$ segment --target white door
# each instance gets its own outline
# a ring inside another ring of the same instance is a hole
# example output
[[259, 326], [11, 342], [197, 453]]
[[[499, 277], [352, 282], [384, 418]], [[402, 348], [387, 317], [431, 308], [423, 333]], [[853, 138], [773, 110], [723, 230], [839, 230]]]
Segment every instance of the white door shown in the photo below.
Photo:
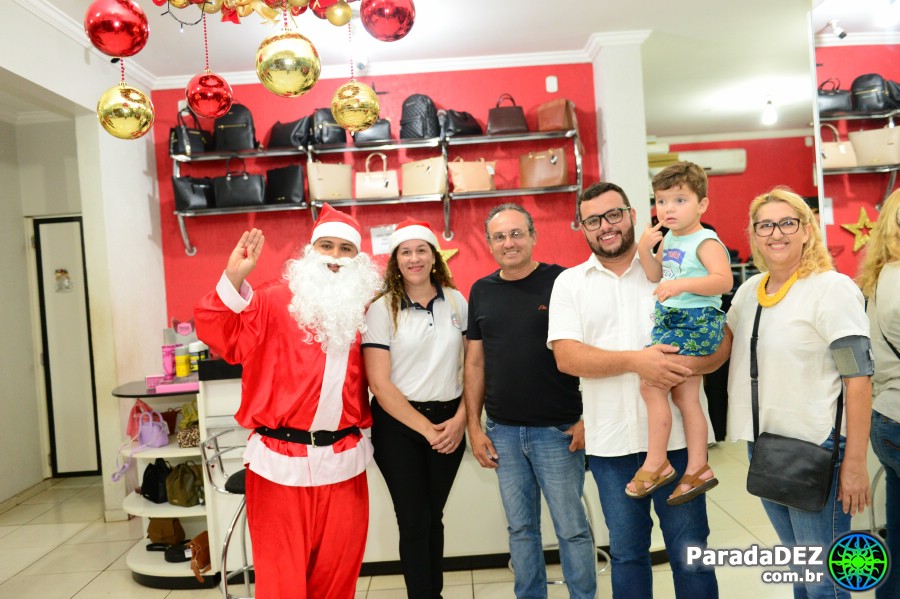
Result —
[[54, 476], [99, 474], [99, 448], [88, 307], [88, 292], [83, 253], [82, 223], [80, 217], [61, 217], [34, 220], [34, 235], [42, 335], [42, 345], [52, 472]]

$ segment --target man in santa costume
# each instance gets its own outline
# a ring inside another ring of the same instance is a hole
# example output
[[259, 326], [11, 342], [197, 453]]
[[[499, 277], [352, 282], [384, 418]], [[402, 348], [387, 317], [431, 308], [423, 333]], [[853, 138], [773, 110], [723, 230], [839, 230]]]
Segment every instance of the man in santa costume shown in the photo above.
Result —
[[374, 452], [367, 434], [372, 422], [360, 349], [360, 333], [364, 328], [365, 308], [381, 285], [381, 277], [367, 254], [360, 253], [361, 227], [357, 220], [325, 204], [302, 256], [285, 263], [284, 276], [253, 289], [245, 280], [257, 264], [265, 239], [258, 228], [244, 233], [232, 252], [216, 289], [202, 299], [194, 312], [199, 337], [229, 363], [240, 363], [243, 368], [241, 405], [235, 417], [240, 425], [252, 431], [245, 450], [247, 519], [252, 540], [257, 599], [353, 598], [364, 552], [368, 520], [368, 493], [365, 469]]

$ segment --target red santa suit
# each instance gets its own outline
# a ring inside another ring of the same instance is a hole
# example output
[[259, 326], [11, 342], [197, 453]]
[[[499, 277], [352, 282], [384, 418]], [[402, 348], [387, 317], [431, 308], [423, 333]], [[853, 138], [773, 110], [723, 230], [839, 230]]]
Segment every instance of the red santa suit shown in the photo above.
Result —
[[331, 445], [319, 447], [284, 441], [254, 432], [249, 438], [243, 459], [247, 469], [246, 492], [248, 523], [252, 539], [257, 599], [330, 598], [353, 598], [364, 551], [368, 520], [368, 493], [365, 469], [374, 452], [367, 433], [372, 424], [358, 334], [350, 348], [323, 350], [319, 342], [308, 340], [287, 308], [293, 295], [283, 279], [270, 282], [253, 291], [245, 281], [238, 293], [224, 274], [215, 291], [204, 297], [194, 311], [198, 336], [228, 362], [242, 364], [242, 400], [235, 420], [246, 429], [286, 427], [308, 431], [334, 431], [356, 426], [364, 433], [347, 435]]

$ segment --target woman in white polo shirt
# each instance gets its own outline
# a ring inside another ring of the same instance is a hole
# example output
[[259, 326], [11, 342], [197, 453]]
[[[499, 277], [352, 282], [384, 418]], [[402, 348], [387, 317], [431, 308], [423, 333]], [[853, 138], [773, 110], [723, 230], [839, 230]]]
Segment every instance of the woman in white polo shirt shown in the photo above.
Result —
[[463, 360], [467, 304], [461, 293], [455, 289], [450, 273], [437, 248], [437, 238], [427, 223], [408, 219], [399, 224], [389, 240], [390, 256], [381, 293], [369, 308], [366, 319], [367, 329], [362, 343], [366, 372], [372, 394], [372, 436], [376, 461], [385, 479], [394, 504], [400, 536], [399, 550], [408, 596], [425, 599], [442, 597], [443, 510], [464, 452], [465, 411], [460, 374]]

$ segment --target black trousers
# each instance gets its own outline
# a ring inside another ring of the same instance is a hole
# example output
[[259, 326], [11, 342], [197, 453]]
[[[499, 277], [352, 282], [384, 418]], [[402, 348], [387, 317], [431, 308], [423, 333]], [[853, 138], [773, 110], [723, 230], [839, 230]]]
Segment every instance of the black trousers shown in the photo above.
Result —
[[[465, 438], [451, 455], [434, 451], [425, 438], [391, 416], [373, 398], [372, 405], [373, 424], [372, 439], [375, 451], [374, 458], [385, 480], [393, 502], [399, 530], [399, 551], [408, 597], [412, 599], [440, 599], [443, 586], [442, 565], [444, 543], [443, 510], [465, 450]], [[444, 402], [410, 402], [413, 406], [435, 424], [448, 420], [456, 413], [461, 399]]]

